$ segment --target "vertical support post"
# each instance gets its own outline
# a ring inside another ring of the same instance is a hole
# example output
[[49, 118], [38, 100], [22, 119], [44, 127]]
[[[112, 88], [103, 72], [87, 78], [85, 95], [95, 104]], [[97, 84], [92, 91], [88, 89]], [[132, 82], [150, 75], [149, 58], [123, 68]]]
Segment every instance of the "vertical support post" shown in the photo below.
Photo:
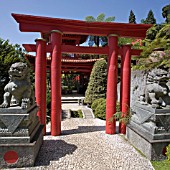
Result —
[[37, 105], [39, 106], [39, 110], [37, 114], [40, 120], [40, 123], [44, 125], [44, 134], [46, 134], [46, 40], [41, 38], [35, 40], [36, 42], [36, 52], [35, 69], [35, 93]]
[[62, 36], [62, 32], [61, 32], [57, 30], [53, 30], [52, 32], [51, 30], [51, 42], [53, 50], [52, 52], [51, 65], [51, 135], [56, 136], [61, 134], [61, 52]]
[[[124, 59], [123, 50], [121, 46], [120, 50], [121, 48], [121, 70], [120, 68], [121, 72], [120, 77], [121, 78], [120, 83], [120, 112], [122, 112], [122, 93], [123, 81], [122, 83], [123, 71]], [[119, 122], [119, 132], [121, 132], [121, 122]]]
[[[121, 68], [122, 66], [122, 70], [121, 85], [121, 96], [122, 94], [121, 99], [122, 99], [121, 102], [121, 110], [123, 114], [122, 116], [124, 117], [125, 116], [128, 114], [130, 107], [130, 90], [131, 74], [131, 45], [129, 44], [125, 45], [123, 45], [122, 50], [123, 50], [122, 63]], [[120, 125], [120, 133], [121, 133], [125, 134], [126, 132], [126, 125], [122, 122]]]
[[109, 35], [109, 41], [108, 39], [109, 47], [108, 65], [108, 71], [107, 84], [107, 88], [106, 105], [106, 133], [109, 134], [114, 134], [116, 131], [116, 123], [115, 119], [112, 121], [110, 121], [110, 118], [112, 118], [116, 111], [117, 93], [117, 83], [118, 65], [118, 36], [113, 34]]

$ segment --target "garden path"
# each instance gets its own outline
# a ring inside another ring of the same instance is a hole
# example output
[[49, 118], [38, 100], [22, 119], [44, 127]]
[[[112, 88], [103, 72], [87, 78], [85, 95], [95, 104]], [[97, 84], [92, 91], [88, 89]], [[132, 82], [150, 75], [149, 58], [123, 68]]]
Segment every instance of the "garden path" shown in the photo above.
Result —
[[130, 145], [123, 135], [116, 134], [114, 135], [109, 135], [105, 134], [105, 121], [98, 119], [90, 119], [74, 118], [69, 119], [65, 119], [62, 123], [62, 132], [61, 136], [50, 136], [50, 124], [48, 124], [47, 129], [49, 135], [44, 136], [44, 142], [42, 146], [35, 164], [35, 167], [27, 168], [22, 169], [31, 170], [48, 169], [55, 170], [53, 169], [62, 170], [154, 170], [149, 160], [144, 157]]

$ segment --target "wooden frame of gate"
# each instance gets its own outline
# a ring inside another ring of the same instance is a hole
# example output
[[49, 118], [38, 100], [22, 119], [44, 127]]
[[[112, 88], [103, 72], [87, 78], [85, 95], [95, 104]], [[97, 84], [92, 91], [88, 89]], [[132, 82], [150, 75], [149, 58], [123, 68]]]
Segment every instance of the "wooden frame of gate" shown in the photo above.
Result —
[[[114, 134], [116, 130], [116, 120], [110, 121], [110, 118], [115, 114], [116, 110], [117, 93], [118, 59], [118, 55], [122, 56], [121, 57], [121, 72], [121, 110], [125, 116], [127, 114], [130, 106], [130, 94], [131, 60], [131, 55], [140, 55], [141, 50], [137, 50], [131, 49], [131, 45], [126, 44], [121, 47], [118, 47], [118, 37], [127, 37], [138, 38], [143, 39], [146, 35], [146, 31], [153, 25], [143, 24], [115, 23], [109, 22], [89, 22], [74, 20], [63, 19], [19, 14], [12, 14], [12, 15], [19, 25], [20, 31], [25, 32], [39, 32], [42, 37], [35, 40], [37, 44], [24, 44], [25, 49], [29, 52], [36, 52], [35, 71], [35, 89], [36, 101], [40, 108], [38, 115], [42, 124], [46, 124], [46, 56], [47, 52], [51, 54], [51, 135], [55, 136], [61, 134], [61, 63], [62, 53], [89, 54], [101, 54], [108, 55], [108, 72], [107, 83], [106, 106], [106, 134]], [[62, 38], [64, 34], [77, 35], [85, 35], [108, 36], [108, 46], [104, 47], [86, 47], [71, 45], [62, 44]], [[125, 133], [126, 129], [125, 125], [122, 123], [119, 128], [121, 133]], [[46, 129], [44, 127], [44, 133], [46, 133]]]

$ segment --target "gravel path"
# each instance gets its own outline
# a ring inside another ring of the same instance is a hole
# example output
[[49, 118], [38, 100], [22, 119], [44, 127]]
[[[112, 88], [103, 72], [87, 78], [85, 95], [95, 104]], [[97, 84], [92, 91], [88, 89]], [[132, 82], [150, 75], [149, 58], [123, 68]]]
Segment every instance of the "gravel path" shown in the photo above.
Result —
[[[62, 121], [62, 135], [55, 137], [48, 135], [44, 137], [44, 143], [39, 153], [38, 157], [36, 161], [35, 167], [27, 168], [21, 168], [19, 169], [33, 170], [46, 169], [69, 170], [152, 170], [154, 169], [151, 164], [150, 161], [143, 157], [126, 141], [124, 137], [117, 134], [115, 135], [105, 135], [105, 121], [97, 119], [83, 119], [73, 118]], [[51, 128], [49, 124], [47, 129]]]

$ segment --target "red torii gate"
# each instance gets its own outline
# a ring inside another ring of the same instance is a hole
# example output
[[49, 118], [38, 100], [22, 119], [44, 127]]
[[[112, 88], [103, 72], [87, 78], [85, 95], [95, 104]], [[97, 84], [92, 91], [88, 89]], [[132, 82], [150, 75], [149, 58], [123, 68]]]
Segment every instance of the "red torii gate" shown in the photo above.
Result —
[[[62, 19], [37, 16], [26, 15], [20, 14], [11, 14], [19, 24], [20, 31], [25, 32], [39, 32], [43, 35], [47, 35], [49, 41], [47, 45], [46, 40], [42, 38], [36, 39], [36, 45], [28, 44], [23, 45], [27, 51], [32, 52], [36, 52], [35, 75], [35, 92], [37, 104], [40, 106], [40, 110], [38, 113], [38, 115], [42, 124], [45, 124], [46, 110], [46, 82], [45, 84], [46, 76], [46, 53], [50, 52], [52, 57], [51, 60], [51, 135], [55, 136], [61, 134], [61, 53], [96, 54], [104, 54], [108, 55], [108, 71], [107, 86], [106, 109], [106, 134], [114, 134], [116, 130], [116, 124], [115, 119], [112, 123], [109, 120], [114, 114], [116, 112], [117, 90], [117, 72], [118, 54], [121, 55], [121, 68], [122, 72], [121, 77], [121, 109], [124, 114], [127, 114], [130, 104], [130, 91], [131, 57], [133, 55], [139, 55], [141, 51], [139, 50], [132, 50], [130, 45], [123, 45], [121, 49], [118, 46], [118, 36], [123, 37], [131, 37], [143, 39], [146, 35], [146, 30], [153, 25], [139, 24], [111, 23], [112, 22], [89, 22], [74, 20]], [[108, 36], [108, 46], [104, 47], [83, 47], [79, 46], [67, 45], [62, 44], [62, 34], [87, 35]], [[125, 125], [121, 123], [120, 128], [120, 132], [125, 133], [126, 129]], [[43, 132], [46, 132], [45, 128]]]

